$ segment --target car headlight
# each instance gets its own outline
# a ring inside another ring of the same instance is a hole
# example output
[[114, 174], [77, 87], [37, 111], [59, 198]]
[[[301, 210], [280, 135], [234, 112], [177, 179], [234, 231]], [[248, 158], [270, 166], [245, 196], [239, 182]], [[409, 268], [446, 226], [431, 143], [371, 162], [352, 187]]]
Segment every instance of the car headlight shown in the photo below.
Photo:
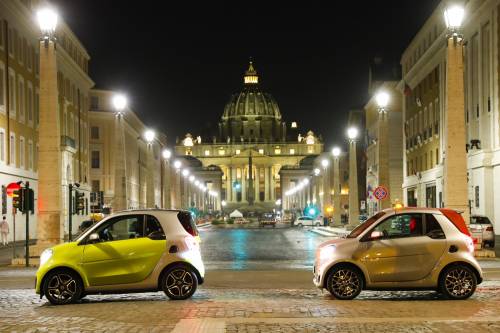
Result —
[[329, 245], [322, 248], [321, 247], [319, 258], [321, 262], [324, 262], [326, 260], [331, 259], [335, 251], [336, 247], [335, 245]]
[[53, 254], [53, 250], [49, 248], [43, 251], [40, 256], [40, 266], [42, 266], [51, 258]]

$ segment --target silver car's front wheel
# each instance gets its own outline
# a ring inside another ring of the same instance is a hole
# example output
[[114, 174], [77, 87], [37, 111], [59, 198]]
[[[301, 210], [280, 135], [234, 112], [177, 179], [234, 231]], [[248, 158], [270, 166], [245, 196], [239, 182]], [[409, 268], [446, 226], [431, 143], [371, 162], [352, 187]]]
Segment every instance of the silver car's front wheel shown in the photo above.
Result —
[[170, 268], [163, 274], [162, 281], [162, 288], [166, 295], [171, 299], [177, 300], [181, 300], [189, 298], [193, 295], [197, 288], [198, 284], [198, 280], [195, 272], [189, 266], [180, 264], [174, 266]]
[[454, 299], [465, 299], [470, 297], [474, 292], [476, 288], [477, 284], [477, 280], [476, 276], [472, 270], [468, 267], [464, 265], [454, 265], [445, 269], [445, 271], [441, 274], [440, 283], [440, 289], [443, 294], [449, 298]]
[[348, 266], [340, 266], [333, 269], [329, 274], [326, 282], [326, 286], [329, 292], [336, 298], [341, 300], [345, 300], [354, 299], [360, 293], [363, 288], [363, 278], [359, 270], [354, 267]]

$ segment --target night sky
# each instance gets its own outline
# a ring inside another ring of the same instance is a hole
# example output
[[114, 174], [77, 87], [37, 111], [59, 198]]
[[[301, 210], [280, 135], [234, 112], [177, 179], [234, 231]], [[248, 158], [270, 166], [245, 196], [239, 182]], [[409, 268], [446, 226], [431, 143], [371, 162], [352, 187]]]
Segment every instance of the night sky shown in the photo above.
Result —
[[260, 76], [261, 88], [276, 97], [285, 122], [297, 121], [304, 132], [311, 129], [324, 137], [327, 150], [336, 142], [343, 143], [347, 113], [350, 109], [360, 108], [367, 102], [368, 64], [375, 55], [383, 56], [386, 62], [399, 62], [401, 53], [440, 1], [428, 0], [328, 1], [301, 1], [296, 3], [289, 1], [182, 1], [52, 0], [60, 13], [83, 43], [91, 56], [90, 71], [97, 88], [119, 90], [127, 94], [134, 110], [147, 125], [166, 133], [170, 145], [188, 131], [196, 135], [209, 124], [216, 125], [231, 94], [240, 91], [244, 72], [251, 56]]

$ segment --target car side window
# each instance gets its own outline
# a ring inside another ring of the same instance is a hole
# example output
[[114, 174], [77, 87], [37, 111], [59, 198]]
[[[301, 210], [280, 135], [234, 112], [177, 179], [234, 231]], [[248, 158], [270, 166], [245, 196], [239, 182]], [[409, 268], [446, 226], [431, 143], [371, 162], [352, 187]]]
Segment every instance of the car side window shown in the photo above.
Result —
[[117, 217], [106, 223], [97, 230], [97, 232], [101, 241], [113, 241], [138, 238], [144, 237], [143, 219], [143, 215], [131, 215], [127, 216], [123, 216]]
[[414, 214], [401, 214], [392, 216], [386, 219], [375, 227], [372, 231], [380, 231], [383, 235], [382, 239], [388, 239], [408, 237], [415, 237], [423, 235], [423, 231], [422, 214], [412, 213]]
[[147, 237], [151, 235], [153, 233], [158, 233], [158, 235], [160, 235], [165, 236], [164, 232], [159, 222], [154, 216], [150, 215], [146, 215], [145, 231], [144, 234]]
[[445, 234], [439, 223], [433, 214], [425, 214], [425, 221], [426, 226], [425, 230], [426, 234], [425, 235], [433, 239], [446, 239]]

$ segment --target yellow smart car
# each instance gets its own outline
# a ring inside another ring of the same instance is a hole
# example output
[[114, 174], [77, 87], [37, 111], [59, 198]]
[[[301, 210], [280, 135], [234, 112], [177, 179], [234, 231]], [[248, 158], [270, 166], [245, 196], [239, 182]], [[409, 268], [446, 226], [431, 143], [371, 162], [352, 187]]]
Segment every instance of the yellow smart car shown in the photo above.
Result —
[[199, 245], [200, 240], [197, 229], [190, 212], [175, 210], [156, 210], [130, 210], [111, 215], [87, 230], [73, 242], [61, 244], [46, 250], [41, 254], [39, 267], [36, 277], [36, 293], [46, 297], [53, 304], [66, 304], [76, 301], [87, 294], [138, 292], [163, 290], [170, 299], [187, 299], [193, 295], [198, 285], [203, 283], [205, 271], [201, 256]]

